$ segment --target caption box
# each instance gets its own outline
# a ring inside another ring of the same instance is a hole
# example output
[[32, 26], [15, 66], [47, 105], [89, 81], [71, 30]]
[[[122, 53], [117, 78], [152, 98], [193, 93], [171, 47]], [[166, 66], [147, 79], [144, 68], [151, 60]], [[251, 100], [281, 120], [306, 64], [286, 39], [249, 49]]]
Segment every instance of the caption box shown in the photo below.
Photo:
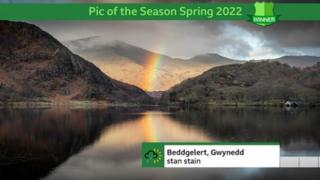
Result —
[[261, 167], [274, 168], [280, 166], [280, 147], [279, 143], [261, 143], [257, 142], [251, 143], [228, 143], [222, 142], [224, 143], [142, 143], [142, 167], [153, 167], [176, 168], [195, 168], [218, 167], [228, 167], [232, 168], [239, 167], [246, 167], [250, 168]]

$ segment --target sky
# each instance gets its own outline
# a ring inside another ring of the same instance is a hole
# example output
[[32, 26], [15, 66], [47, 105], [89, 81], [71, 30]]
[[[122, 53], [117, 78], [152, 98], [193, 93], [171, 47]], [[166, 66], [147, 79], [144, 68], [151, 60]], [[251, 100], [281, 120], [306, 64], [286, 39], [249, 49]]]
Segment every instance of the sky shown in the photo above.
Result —
[[[261, 27], [247, 22], [225, 21], [132, 21], [35, 21], [30, 23], [34, 24], [51, 34], [61, 42], [93, 37], [98, 37], [96, 44], [107, 43], [119, 40], [134, 45], [159, 53], [168, 55], [177, 58], [190, 58], [199, 54], [216, 53], [230, 58], [247, 60], [256, 59], [268, 59], [275, 58], [287, 55], [305, 55], [320, 56], [320, 22], [312, 21], [299, 22], [295, 21], [287, 22], [281, 22], [268, 27]], [[318, 1], [308, 0], [302, 2], [320, 2]], [[183, 1], [167, 1], [160, 2], [181, 2]], [[71, 2], [86, 2], [77, 0]], [[0, 2], [7, 2], [6, 0], [0, 0]], [[150, 0], [147, 2], [155, 2], [155, 0]], [[21, 0], [16, 2], [27, 2]], [[67, 2], [61, 0], [56, 2]], [[44, 2], [54, 2], [52, 1], [41, 1]], [[136, 1], [125, 1], [128, 2], [138, 2]], [[106, 3], [111, 1], [102, 1]], [[231, 1], [222, 1], [226, 3]], [[293, 3], [298, 1], [289, 1]]]
[[215, 53], [231, 58], [248, 60], [253, 59], [268, 59], [275, 58], [286, 55], [307, 55], [320, 56], [320, 22], [283, 22], [267, 27], [262, 27], [246, 22], [227, 22], [199, 21], [107, 21], [101, 21], [97, 22], [89, 21], [67, 21], [52, 22], [32, 22], [53, 35], [54, 37], [63, 42], [91, 37], [98, 37], [96, 43], [99, 44], [107, 43], [119, 40], [134, 45], [156, 52], [178, 58], [189, 58], [200, 54]]

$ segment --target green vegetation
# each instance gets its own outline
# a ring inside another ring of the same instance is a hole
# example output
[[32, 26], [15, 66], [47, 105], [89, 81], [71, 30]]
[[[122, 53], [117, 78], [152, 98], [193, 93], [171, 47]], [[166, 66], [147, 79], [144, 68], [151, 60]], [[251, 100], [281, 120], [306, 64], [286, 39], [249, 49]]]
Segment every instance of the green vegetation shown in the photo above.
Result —
[[142, 104], [136, 103], [124, 103], [118, 102], [109, 103], [105, 101], [85, 100], [81, 100], [61, 101], [52, 101], [48, 99], [46, 100], [38, 98], [33, 98], [35, 99], [31, 99], [23, 101], [0, 101], [0, 108], [8, 107], [13, 108], [42, 108], [63, 107], [67, 107], [73, 109], [85, 109], [96, 108], [115, 107], [139, 107], [143, 105]]

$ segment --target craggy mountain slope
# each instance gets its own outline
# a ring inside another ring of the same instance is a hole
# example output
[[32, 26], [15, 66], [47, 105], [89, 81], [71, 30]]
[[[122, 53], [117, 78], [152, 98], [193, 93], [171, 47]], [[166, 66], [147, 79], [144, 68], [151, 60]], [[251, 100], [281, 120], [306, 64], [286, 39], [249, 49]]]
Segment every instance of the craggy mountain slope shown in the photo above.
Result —
[[114, 80], [105, 74], [93, 64], [73, 53], [49, 34], [34, 25], [20, 22], [0, 21], [0, 101], [17, 100], [21, 100], [41, 98], [58, 101], [79, 100], [104, 100], [108, 102], [150, 102], [151, 98], [142, 90], [134, 86]]

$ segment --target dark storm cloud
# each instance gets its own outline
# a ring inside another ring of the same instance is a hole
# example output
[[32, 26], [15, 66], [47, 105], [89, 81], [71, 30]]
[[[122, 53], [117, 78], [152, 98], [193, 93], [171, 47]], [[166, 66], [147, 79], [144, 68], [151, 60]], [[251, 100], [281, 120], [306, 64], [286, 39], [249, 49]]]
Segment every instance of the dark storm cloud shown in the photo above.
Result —
[[[230, 23], [208, 21], [204, 22], [196, 21], [119, 21], [100, 21], [98, 22], [90, 21], [56, 22], [52, 21], [50, 22], [30, 22], [39, 26], [52, 34], [59, 40], [69, 45], [68, 41], [79, 39], [81, 39], [80, 43], [87, 39], [87, 43], [82, 43], [90, 48], [93, 46], [102, 46], [107, 43], [119, 40], [157, 52], [167, 54], [174, 57], [188, 58], [199, 54], [212, 53], [217, 53], [234, 58], [247, 58], [252, 49], [245, 37], [236, 36], [238, 32], [246, 34], [240, 29], [230, 25]], [[100, 37], [98, 38], [86, 38], [88, 37]]]
[[[265, 46], [280, 46], [283, 48], [315, 48], [320, 47], [320, 22], [314, 21], [287, 21], [283, 22], [267, 27], [263, 27], [257, 26], [253, 24], [245, 22], [232, 22], [233, 25], [243, 29], [265, 40]], [[201, 25], [210, 31], [210, 29], [216, 28], [205, 22]]]
[[281, 46], [290, 48], [293, 47], [312, 47], [320, 45], [320, 34], [319, 36], [320, 28], [320, 22], [314, 21], [286, 21], [284, 22], [278, 23], [268, 27], [262, 27], [252, 24], [244, 22], [237, 23], [238, 26], [243, 28], [256, 34], [262, 33], [268, 39], [269, 43], [273, 43], [280, 44]]
[[[288, 22], [281, 22], [268, 27], [262, 27], [246, 22], [237, 22], [187, 21], [102, 21], [98, 22], [90, 21], [38, 21], [36, 22], [30, 22], [39, 26], [56, 37], [59, 40], [63, 42], [90, 37], [98, 37], [94, 41], [90, 40], [90, 45], [101, 45], [104, 43], [119, 40], [154, 51], [167, 54], [174, 57], [190, 57], [198, 54], [211, 53], [218, 53], [231, 58], [245, 59], [275, 57], [285, 55], [315, 55], [320, 56], [320, 22], [305, 21], [303, 22], [292, 21]], [[123, 1], [106, 0], [102, 1], [89, 1], [92, 2], [196, 2], [198, 1], [166, 0], [155, 0], [137, 1], [133, 0]], [[278, 2], [320, 2], [312, 0], [303, 1], [293, 0], [279, 0]], [[48, 0], [40, 2], [89, 2], [79, 0], [75, 1]], [[256, 2], [251, 0], [241, 1], [234, 1], [218, 0], [214, 2]], [[19, 0], [21, 1], [9, 1], [12, 2], [37, 2], [35, 1]], [[9, 2], [1, 0], [0, 2]]]
[[[320, 44], [320, 22], [281, 22], [283, 23], [276, 24], [265, 30], [264, 33], [269, 39], [271, 41], [277, 42], [279, 44], [284, 47], [312, 47], [319, 46]], [[256, 31], [260, 31], [258, 30], [256, 29]]]
[[176, 57], [186, 58], [205, 53], [217, 53], [231, 58], [244, 59], [251, 59], [272, 58], [284, 55], [315, 55], [319, 56], [320, 40], [319, 34], [320, 30], [320, 23], [316, 22], [283, 22], [267, 27], [261, 27], [245, 22], [227, 22], [199, 21], [101, 21], [97, 22], [93, 21], [49, 21], [47, 22], [32, 22], [52, 34], [59, 40], [64, 42], [94, 36], [99, 36], [93, 42], [92, 39], [88, 45], [102, 45], [105, 43], [119, 40], [154, 51]]

